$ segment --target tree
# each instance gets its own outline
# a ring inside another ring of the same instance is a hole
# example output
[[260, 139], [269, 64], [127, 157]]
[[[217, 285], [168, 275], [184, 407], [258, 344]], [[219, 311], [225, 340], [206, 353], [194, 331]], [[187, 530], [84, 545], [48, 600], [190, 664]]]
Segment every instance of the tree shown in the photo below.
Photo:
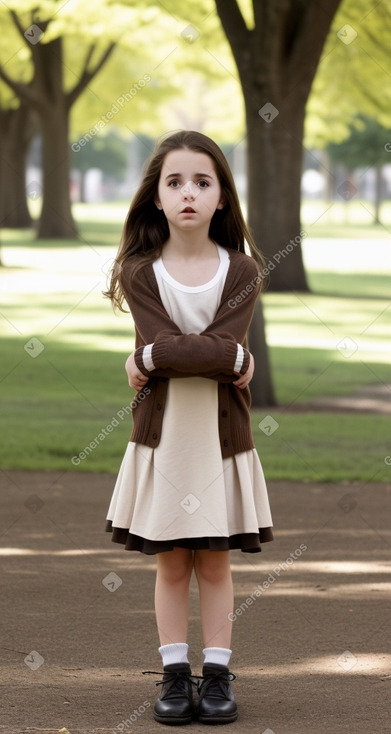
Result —
[[[351, 170], [360, 165], [374, 168], [376, 179], [375, 222], [378, 217], [378, 209], [380, 202], [381, 174], [380, 165], [389, 161], [389, 153], [385, 146], [389, 141], [387, 133], [391, 127], [391, 80], [388, 61], [389, 49], [387, 30], [391, 22], [391, 9], [389, 4], [363, 0], [345, 0], [336, 16], [325, 46], [323, 59], [313, 85], [307, 108], [305, 136], [305, 145], [312, 149], [325, 150], [331, 157], [335, 151], [339, 161], [345, 163]], [[347, 201], [355, 195], [354, 188], [349, 185], [349, 177], [346, 173], [346, 183], [337, 188], [337, 194]], [[331, 179], [330, 168], [327, 164], [322, 167], [327, 177]]]
[[[83, 137], [86, 127], [91, 123], [93, 135], [100, 131], [95, 126], [101, 116], [113, 119], [127, 127], [136, 123], [135, 108], [143, 112], [143, 131], [153, 132], [158, 128], [156, 97], [165, 98], [174, 90], [183, 93], [176, 71], [170, 60], [171, 54], [179, 49], [190, 50], [185, 35], [177, 34], [177, 28], [185, 28], [186, 21], [175, 20], [168, 10], [153, 6], [146, 0], [121, 0], [116, 3], [106, 0], [92, 4], [87, 0], [77, 0], [73, 3], [62, 4], [52, 0], [10, 0], [7, 6], [0, 4], [0, 12], [7, 25], [7, 49], [3, 46], [0, 64], [0, 78], [19, 99], [36, 110], [39, 117], [43, 144], [43, 205], [38, 233], [40, 237], [67, 237], [76, 235], [76, 228], [72, 219], [69, 190], [69, 165], [68, 142], [71, 109], [80, 98], [88, 98], [84, 105], [77, 105], [76, 126]], [[148, 107], [142, 94], [140, 105], [131, 95], [138, 87], [139, 80], [133, 76], [153, 58], [150, 68], [153, 72], [153, 79], [148, 91]], [[112, 77], [93, 90], [93, 80], [113, 57], [121, 55], [121, 64], [111, 68]], [[206, 69], [208, 59], [197, 63], [197, 74]], [[112, 114], [117, 100], [126, 97], [125, 103]], [[81, 123], [80, 110], [84, 110], [84, 121]], [[14, 69], [14, 58], [21, 63]], [[129, 121], [129, 108], [133, 116]], [[159, 70], [164, 61], [163, 73]], [[23, 50], [19, 48], [22, 38]]]
[[[247, 24], [236, 0], [215, 0], [218, 14], [234, 55], [243, 91], [247, 131], [248, 219], [254, 237], [266, 257], [272, 290], [308, 290], [301, 253], [300, 198], [305, 107], [325, 39], [334, 13], [341, 0], [330, 0], [326, 9], [326, 0], [275, 0], [272, 4], [266, 0], [253, 0], [253, 23]], [[266, 342], [262, 308], [260, 304], [256, 311], [250, 335], [250, 347], [257, 356], [260, 367], [253, 378], [252, 389], [254, 406], [273, 406], [275, 402]], [[290, 247], [289, 257], [278, 258], [281, 251], [287, 252]]]
[[68, 142], [70, 109], [90, 81], [99, 71], [116, 47], [112, 42], [96, 57], [96, 47], [93, 42], [87, 50], [81, 72], [77, 80], [69, 91], [65, 91], [63, 83], [64, 58], [62, 37], [56, 37], [45, 43], [40, 40], [50, 28], [51, 21], [55, 16], [56, 7], [50, 8], [49, 15], [41, 15], [39, 10], [33, 7], [28, 14], [28, 28], [14, 10], [10, 11], [14, 25], [24, 43], [29, 47], [34, 70], [32, 79], [27, 83], [16, 81], [5, 71], [4, 67], [0, 67], [0, 77], [24, 103], [35, 109], [39, 117], [42, 137], [43, 203], [38, 233], [41, 238], [75, 237], [77, 233], [72, 215], [69, 192], [69, 157]]
[[356, 119], [363, 115], [369, 118], [376, 118], [383, 127], [391, 127], [391, 77], [389, 71], [389, 31], [391, 20], [391, 8], [389, 3], [380, 3], [375, 0], [344, 0], [335, 17], [325, 44], [322, 58], [311, 91], [306, 110], [305, 141], [306, 148], [321, 150], [330, 143], [339, 143], [348, 137]]
[[[382, 165], [389, 162], [389, 142], [391, 138], [391, 130], [386, 128], [375, 119], [360, 116], [351, 127], [349, 136], [340, 143], [330, 143], [327, 148], [330, 159], [336, 163], [343, 163], [351, 174], [359, 167], [374, 168], [375, 172], [374, 203], [374, 223], [380, 223], [379, 214], [382, 190]], [[352, 198], [358, 191], [351, 187], [346, 194], [347, 198]]]
[[[13, 92], [0, 80], [0, 226], [25, 228], [31, 226], [31, 219], [26, 202], [25, 169], [25, 156], [31, 140], [35, 133], [37, 120], [27, 105], [21, 105], [19, 100]], [[9, 25], [5, 23], [3, 27], [2, 51], [6, 58], [13, 58], [14, 52]], [[17, 73], [23, 73], [23, 68], [14, 62], [13, 66]]]
[[81, 172], [80, 200], [85, 202], [85, 174], [92, 168], [99, 168], [106, 176], [114, 178], [118, 180], [122, 179], [125, 172], [127, 163], [126, 146], [125, 141], [120, 138], [116, 132], [110, 131], [108, 134], [100, 137], [93, 138], [89, 144], [73, 155], [73, 167]]
[[26, 203], [25, 161], [28, 148], [37, 128], [36, 119], [27, 104], [21, 104], [16, 108], [0, 109], [0, 132], [2, 152], [0, 158], [0, 225], [11, 228], [15, 227], [22, 228], [31, 227], [31, 217]]
[[[271, 266], [271, 289], [276, 291], [295, 290], [308, 290], [303, 264], [300, 243], [300, 190], [302, 167], [305, 108], [331, 22], [341, 0], [252, 0], [253, 24], [247, 24], [236, 0], [215, 0], [217, 11], [233, 52], [243, 91], [246, 119], [248, 155], [248, 219], [254, 235]], [[288, 257], [281, 258], [278, 265], [274, 258], [289, 245], [292, 249]]]

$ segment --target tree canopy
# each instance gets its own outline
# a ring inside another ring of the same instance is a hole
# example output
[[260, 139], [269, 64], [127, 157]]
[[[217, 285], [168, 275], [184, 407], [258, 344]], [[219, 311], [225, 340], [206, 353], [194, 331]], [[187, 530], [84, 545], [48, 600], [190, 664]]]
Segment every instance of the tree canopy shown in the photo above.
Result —
[[305, 141], [306, 147], [321, 149], [331, 142], [338, 143], [349, 136], [353, 125], [360, 125], [359, 116], [374, 117], [385, 127], [391, 127], [391, 70], [389, 62], [389, 40], [391, 32], [391, 7], [389, 3], [372, 0], [344, 0], [335, 16], [326, 41], [309, 99], [306, 112]]
[[[167, 1], [166, 6], [152, 5], [144, 0], [114, 3], [104, 0], [92, 4], [86, 0], [71, 0], [64, 4], [51, 0], [10, 0], [9, 5], [0, 4], [0, 14], [9, 32], [7, 43], [0, 54], [0, 77], [2, 81], [4, 105], [25, 104], [35, 110], [39, 119], [43, 143], [43, 203], [39, 231], [41, 237], [68, 237], [76, 234], [71, 212], [69, 193], [69, 163], [67, 144], [70, 128], [73, 138], [81, 135], [81, 147], [86, 141], [86, 132], [90, 131], [89, 139], [96, 134], [104, 134], [111, 120], [132, 134], [138, 131], [156, 137], [167, 129], [188, 126], [206, 127], [209, 121], [221, 138], [231, 139], [238, 134], [235, 112], [237, 106], [235, 97], [224, 93], [233, 77], [227, 75], [228, 61], [224, 64], [217, 62], [212, 52], [203, 46], [206, 40], [216, 53], [224, 46], [224, 38], [215, 16], [209, 21], [203, 2], [195, 9], [193, 23], [188, 22], [187, 13], [179, 15], [176, 3]], [[182, 104], [169, 103], [175, 94]], [[221, 115], [221, 104], [225, 106], [225, 115]]]

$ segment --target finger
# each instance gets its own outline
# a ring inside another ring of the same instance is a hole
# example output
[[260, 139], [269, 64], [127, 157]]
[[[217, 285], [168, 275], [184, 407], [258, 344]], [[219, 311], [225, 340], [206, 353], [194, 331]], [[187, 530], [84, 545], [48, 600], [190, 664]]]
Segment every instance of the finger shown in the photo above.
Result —
[[243, 389], [249, 385], [250, 380], [247, 375], [243, 375], [240, 380], [237, 381], [236, 385], [239, 389]]
[[234, 386], [240, 389], [241, 388], [245, 385], [245, 384], [242, 378], [241, 379], [234, 382], [233, 383]]

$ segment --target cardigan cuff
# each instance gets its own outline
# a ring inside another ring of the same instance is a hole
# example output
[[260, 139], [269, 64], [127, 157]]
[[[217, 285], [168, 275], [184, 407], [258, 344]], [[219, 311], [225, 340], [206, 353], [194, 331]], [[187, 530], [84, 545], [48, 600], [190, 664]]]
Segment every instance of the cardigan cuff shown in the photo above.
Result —
[[244, 350], [241, 344], [237, 343], [237, 354], [236, 361], [234, 367], [234, 372], [239, 374], [241, 370], [243, 365], [244, 357]]
[[143, 359], [144, 351], [145, 347], [139, 347], [134, 353], [134, 355], [135, 363], [137, 367], [144, 375], [148, 377], [150, 376], [150, 372], [146, 366]]
[[155, 366], [152, 359], [152, 353], [153, 343], [149, 344], [144, 347], [142, 357], [145, 369], [149, 371], [150, 372], [154, 370]]
[[243, 349], [244, 354], [242, 366], [240, 370], [240, 374], [245, 374], [247, 371], [249, 367], [250, 361], [250, 353], [247, 349]]

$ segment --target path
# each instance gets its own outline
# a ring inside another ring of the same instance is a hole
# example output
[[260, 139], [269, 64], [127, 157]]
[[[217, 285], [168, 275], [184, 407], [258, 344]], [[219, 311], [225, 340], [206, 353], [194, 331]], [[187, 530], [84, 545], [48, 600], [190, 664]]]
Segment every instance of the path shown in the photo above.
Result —
[[[237, 618], [233, 626], [232, 670], [238, 675], [234, 684], [240, 712], [238, 721], [223, 730], [230, 734], [364, 734], [390, 731], [391, 658], [390, 607], [391, 487], [384, 485], [318, 485], [269, 482], [269, 488], [277, 539], [256, 556], [232, 552]], [[9, 734], [53, 734], [64, 728], [71, 734], [163, 733], [169, 731], [152, 720], [152, 708], [156, 695], [154, 676], [142, 676], [143, 669], [160, 670], [153, 609], [154, 559], [122, 551], [102, 530], [114, 477], [92, 474], [1, 472], [0, 534], [4, 589], [1, 599], [2, 652], [1, 663], [0, 733]], [[191, 593], [190, 647], [193, 670], [199, 674], [202, 659], [196, 587], [193, 582]], [[208, 728], [195, 722], [186, 730], [205, 734]]]
[[337, 413], [367, 413], [385, 415], [391, 415], [391, 384], [375, 384], [373, 385], [368, 385], [356, 392], [347, 395], [331, 396], [325, 396], [303, 402], [297, 402], [290, 406], [285, 406], [277, 407], [277, 411], [290, 412], [302, 412], [321, 411]]

